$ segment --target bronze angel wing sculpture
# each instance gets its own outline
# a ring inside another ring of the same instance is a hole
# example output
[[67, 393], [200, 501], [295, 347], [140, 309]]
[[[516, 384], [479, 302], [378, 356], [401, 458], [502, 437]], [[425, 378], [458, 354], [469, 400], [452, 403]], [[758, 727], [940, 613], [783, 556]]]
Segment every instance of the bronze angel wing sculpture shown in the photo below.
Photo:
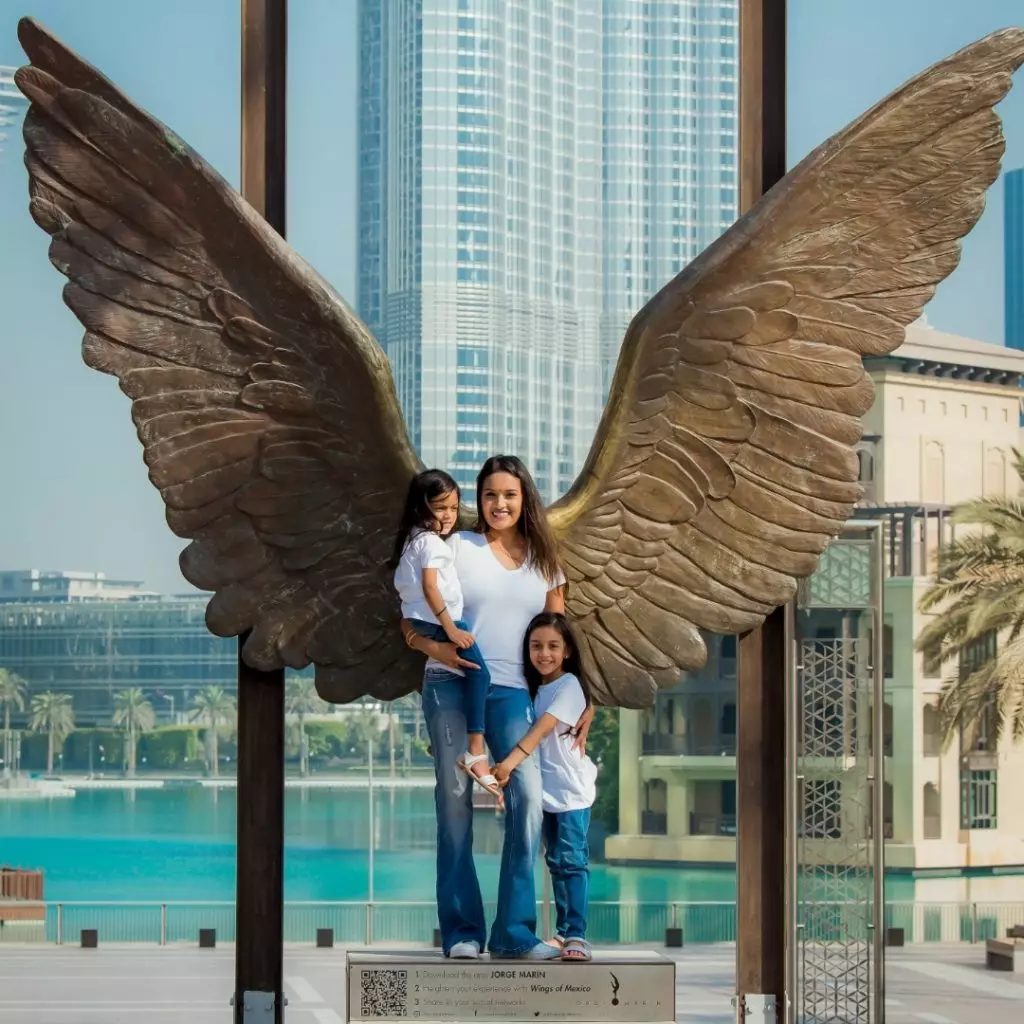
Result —
[[[549, 510], [569, 582], [567, 603], [599, 701], [638, 708], [707, 657], [700, 633], [749, 630], [794, 593], [860, 497], [854, 448], [874, 392], [861, 358], [891, 352], [959, 258], [960, 241], [981, 215], [986, 190], [998, 176], [1004, 141], [995, 111], [1024, 57], [1024, 30], [1007, 30], [987, 37], [920, 75], [816, 150], [639, 312], [628, 327], [605, 411], [588, 460], [572, 489]], [[211, 631], [224, 637], [250, 632], [242, 656], [257, 669], [315, 664], [318, 691], [330, 701], [348, 701], [367, 692], [387, 700], [417, 688], [422, 664], [400, 644], [398, 605], [385, 564], [405, 489], [419, 464], [406, 433], [385, 354], [345, 304], [194, 151], [35, 23], [25, 19], [18, 30], [30, 62], [15, 79], [31, 103], [24, 126], [33, 218], [52, 238], [50, 260], [68, 279], [63, 298], [85, 326], [84, 359], [91, 367], [116, 376], [128, 397], [151, 480], [161, 491], [172, 531], [191, 540], [180, 561], [186, 579], [213, 594], [206, 616]]]

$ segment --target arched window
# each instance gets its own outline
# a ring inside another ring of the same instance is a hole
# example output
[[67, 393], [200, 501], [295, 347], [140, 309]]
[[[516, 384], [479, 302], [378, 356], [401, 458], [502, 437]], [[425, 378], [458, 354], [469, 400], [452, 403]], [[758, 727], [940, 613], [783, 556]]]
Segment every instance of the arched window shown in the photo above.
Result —
[[641, 812], [641, 833], [649, 835], [667, 835], [667, 783], [661, 779], [652, 779], [644, 782], [644, 806]]
[[928, 782], [923, 788], [923, 839], [941, 839], [942, 834], [941, 821], [941, 803], [939, 791], [936, 785]]
[[1006, 492], [1006, 456], [1002, 450], [995, 448], [987, 449], [985, 458], [984, 477], [984, 493], [986, 497], [1003, 497]]
[[929, 504], [943, 504], [945, 490], [944, 485], [945, 467], [944, 450], [941, 444], [933, 441], [926, 444], [923, 451], [922, 474], [922, 500]]
[[940, 716], [937, 706], [931, 703], [926, 703], [923, 709], [923, 753], [925, 757], [938, 757], [941, 753], [941, 731]]

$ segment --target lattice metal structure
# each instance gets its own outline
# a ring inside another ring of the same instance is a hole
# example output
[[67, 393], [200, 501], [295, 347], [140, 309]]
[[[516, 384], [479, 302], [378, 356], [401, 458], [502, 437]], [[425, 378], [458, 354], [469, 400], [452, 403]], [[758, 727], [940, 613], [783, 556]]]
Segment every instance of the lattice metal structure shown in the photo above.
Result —
[[882, 1024], [884, 999], [881, 940], [883, 935], [882, 844], [872, 825], [880, 819], [881, 753], [876, 757], [872, 735], [880, 735], [874, 711], [882, 705], [881, 661], [877, 648], [882, 627], [881, 531], [875, 523], [865, 523], [853, 534], [834, 541], [815, 576], [802, 588], [796, 622], [790, 700], [790, 883], [789, 1020], [797, 1024]]

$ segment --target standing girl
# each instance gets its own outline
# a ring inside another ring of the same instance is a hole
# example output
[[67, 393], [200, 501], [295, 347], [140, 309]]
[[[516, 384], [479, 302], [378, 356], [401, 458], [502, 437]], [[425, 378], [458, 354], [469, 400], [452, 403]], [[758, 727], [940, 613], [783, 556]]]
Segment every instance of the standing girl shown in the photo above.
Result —
[[578, 651], [565, 615], [557, 612], [543, 612], [532, 619], [524, 637], [523, 652], [526, 679], [534, 702], [536, 722], [493, 772], [498, 782], [504, 782], [536, 749], [541, 769], [545, 857], [551, 877], [556, 908], [556, 943], [561, 946], [563, 961], [590, 961], [591, 950], [585, 938], [589, 880], [587, 838], [592, 806], [595, 799], [596, 765], [575, 747], [575, 727], [591, 703], [589, 692], [581, 672]]
[[461, 494], [455, 479], [442, 470], [432, 469], [420, 473], [411, 482], [390, 566], [395, 569], [394, 584], [401, 601], [402, 616], [416, 633], [431, 640], [452, 642], [459, 650], [465, 662], [462, 704], [466, 722], [467, 748], [457, 763], [472, 779], [501, 800], [501, 791], [489, 769], [484, 736], [486, 701], [490, 675], [474, 638], [463, 621], [463, 595], [455, 564], [455, 553], [446, 541], [458, 522]]

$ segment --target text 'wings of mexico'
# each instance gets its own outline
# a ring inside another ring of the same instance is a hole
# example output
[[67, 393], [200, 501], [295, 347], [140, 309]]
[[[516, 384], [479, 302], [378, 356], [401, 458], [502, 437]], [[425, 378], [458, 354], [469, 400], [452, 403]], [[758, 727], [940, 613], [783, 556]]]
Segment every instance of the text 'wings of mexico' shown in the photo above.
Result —
[[[1007, 29], [979, 41], [920, 75], [818, 148], [640, 311], [627, 329], [605, 412], [586, 464], [570, 491], [548, 511], [569, 583], [566, 601], [598, 701], [639, 708], [707, 657], [700, 632], [749, 630], [790, 597], [851, 513], [860, 493], [854, 449], [874, 393], [861, 358], [891, 352], [959, 258], [960, 242], [982, 213], [986, 190], [998, 176], [1004, 141], [995, 107], [1024, 58], [1024, 30]], [[386, 562], [405, 491], [420, 465], [406, 433], [385, 353], [345, 304], [199, 155], [32, 20], [24, 19], [18, 33], [30, 61], [15, 77], [31, 104], [24, 124], [33, 218], [52, 237], [50, 260], [68, 279], [63, 298], [85, 326], [84, 361], [116, 377], [128, 397], [152, 482], [161, 490], [171, 530], [189, 540], [181, 567], [190, 583], [213, 592], [206, 617], [213, 632], [230, 637], [251, 630], [243, 655], [257, 669], [316, 664], [318, 690], [328, 699], [394, 698], [419, 686], [421, 666], [400, 641], [398, 607]]]

